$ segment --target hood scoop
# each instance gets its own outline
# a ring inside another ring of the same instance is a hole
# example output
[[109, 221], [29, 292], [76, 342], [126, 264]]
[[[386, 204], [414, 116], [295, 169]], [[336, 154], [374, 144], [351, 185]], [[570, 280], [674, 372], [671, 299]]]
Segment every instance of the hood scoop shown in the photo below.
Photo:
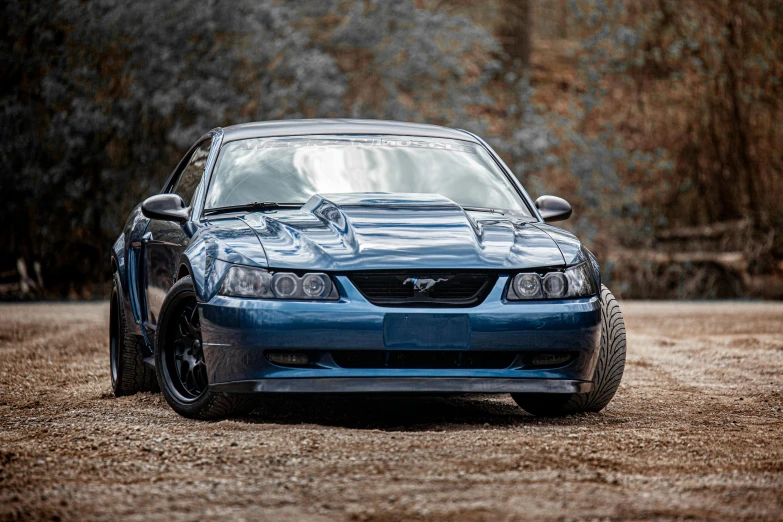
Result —
[[[385, 222], [394, 222], [395, 217], [399, 218], [399, 222], [409, 222], [430, 217], [430, 222], [441, 221], [451, 214], [459, 226], [464, 228], [466, 215], [461, 207], [451, 200], [438, 194], [393, 193], [350, 193], [348, 194], [315, 194], [302, 208], [302, 212], [308, 212], [321, 219], [334, 225], [338, 230], [348, 232], [347, 221], [359, 223], [376, 220], [382, 215]], [[473, 220], [468, 220], [475, 227]]]

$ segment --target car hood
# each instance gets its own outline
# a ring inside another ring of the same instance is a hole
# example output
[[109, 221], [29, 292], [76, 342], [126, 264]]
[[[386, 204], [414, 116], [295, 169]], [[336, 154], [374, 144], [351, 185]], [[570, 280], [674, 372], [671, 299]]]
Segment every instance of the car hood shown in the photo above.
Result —
[[565, 260], [556, 242], [529, 218], [486, 212], [468, 212], [449, 199], [435, 194], [364, 193], [360, 194], [316, 194], [300, 209], [249, 213], [241, 218], [256, 234], [263, 248], [263, 253], [254, 254], [242, 248], [242, 255], [272, 268], [341, 271], [392, 269], [514, 269], [563, 265]]

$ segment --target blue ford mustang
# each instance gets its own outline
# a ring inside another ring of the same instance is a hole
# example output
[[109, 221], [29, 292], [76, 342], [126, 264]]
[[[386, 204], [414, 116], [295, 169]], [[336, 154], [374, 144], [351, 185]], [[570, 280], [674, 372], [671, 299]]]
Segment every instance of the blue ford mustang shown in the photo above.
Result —
[[619, 306], [602, 283], [597, 259], [571, 234], [547, 223], [569, 218], [572, 207], [560, 198], [545, 195], [533, 202], [505, 164], [484, 141], [469, 132], [421, 124], [359, 120], [294, 120], [246, 124], [213, 130], [201, 138], [183, 158], [161, 191], [134, 209], [112, 251], [113, 282], [110, 337], [111, 381], [116, 396], [160, 389], [175, 412], [188, 417], [215, 418], [246, 413], [263, 392], [318, 392], [509, 393], [524, 410], [537, 415], [558, 415], [604, 409], [618, 388], [625, 364], [625, 332]]

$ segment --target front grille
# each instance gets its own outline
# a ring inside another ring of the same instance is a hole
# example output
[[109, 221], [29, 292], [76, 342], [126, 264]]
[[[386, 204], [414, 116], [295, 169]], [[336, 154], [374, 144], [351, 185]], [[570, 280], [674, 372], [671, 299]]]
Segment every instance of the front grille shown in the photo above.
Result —
[[331, 352], [332, 358], [337, 365], [344, 368], [361, 369], [381, 369], [385, 368], [416, 369], [501, 369], [507, 368], [516, 360], [517, 353], [505, 351], [481, 351], [474, 352], [439, 350], [336, 350]]
[[474, 306], [482, 302], [497, 280], [497, 275], [485, 272], [358, 272], [349, 276], [354, 285], [371, 303], [381, 306], [442, 306], [465, 307]]

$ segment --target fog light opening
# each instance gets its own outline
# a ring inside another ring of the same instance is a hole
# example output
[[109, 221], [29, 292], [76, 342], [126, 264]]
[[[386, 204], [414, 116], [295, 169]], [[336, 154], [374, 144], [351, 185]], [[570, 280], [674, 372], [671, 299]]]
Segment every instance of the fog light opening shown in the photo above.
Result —
[[284, 366], [304, 366], [309, 364], [308, 354], [292, 352], [269, 352], [267, 355], [267, 359], [272, 363]]

